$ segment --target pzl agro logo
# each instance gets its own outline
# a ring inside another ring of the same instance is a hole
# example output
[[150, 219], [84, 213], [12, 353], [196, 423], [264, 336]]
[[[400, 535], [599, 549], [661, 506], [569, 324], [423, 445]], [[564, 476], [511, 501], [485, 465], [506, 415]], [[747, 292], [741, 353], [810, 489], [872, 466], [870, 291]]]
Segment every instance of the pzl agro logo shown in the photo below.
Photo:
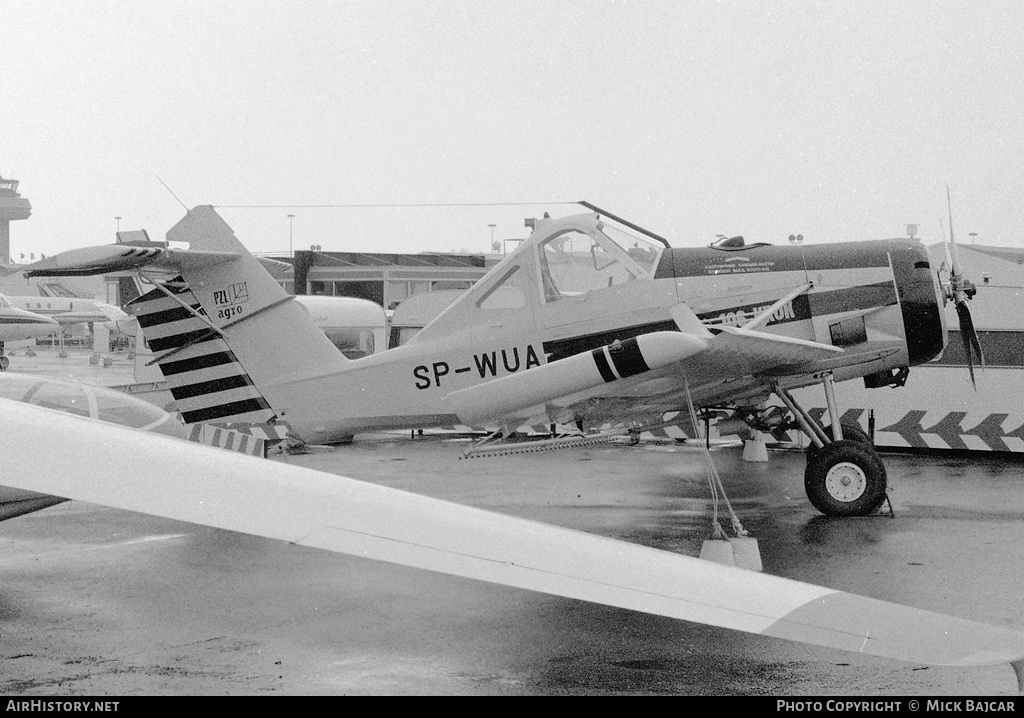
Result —
[[239, 305], [245, 304], [249, 299], [246, 281], [229, 285], [226, 289], [212, 291], [215, 304], [219, 308], [217, 312], [218, 318], [225, 319], [244, 312], [244, 307]]

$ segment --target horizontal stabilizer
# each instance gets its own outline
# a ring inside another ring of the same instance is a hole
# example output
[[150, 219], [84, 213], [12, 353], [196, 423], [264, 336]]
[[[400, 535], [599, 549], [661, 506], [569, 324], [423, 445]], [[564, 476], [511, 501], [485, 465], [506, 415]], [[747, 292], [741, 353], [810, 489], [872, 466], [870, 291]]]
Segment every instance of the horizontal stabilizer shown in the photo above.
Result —
[[704, 349], [707, 345], [706, 339], [681, 332], [654, 332], [604, 346], [539, 366], [523, 373], [514, 374], [451, 393], [447, 398], [461, 421], [469, 425], [483, 424], [490, 420], [518, 417], [516, 412], [559, 398], [680, 361]]
[[41, 276], [87, 276], [133, 270], [148, 266], [172, 270], [178, 270], [186, 266], [208, 266], [238, 258], [235, 253], [168, 249], [156, 247], [138, 247], [115, 244], [82, 248], [65, 251], [25, 267], [24, 274], [26, 278]]
[[[262, 460], [161, 436], [143, 435], [131, 430], [10, 401], [3, 403], [9, 444], [20, 449], [8, 454], [4, 482], [14, 487], [277, 539], [328, 550], [701, 623], [924, 664], [969, 666], [1018, 661], [1024, 657], [1024, 634], [634, 544], [456, 504], [278, 462]], [[126, 460], [126, 446], [135, 446], [145, 462]], [[53, 431], [61, 432], [62, 451], [52, 451]]]

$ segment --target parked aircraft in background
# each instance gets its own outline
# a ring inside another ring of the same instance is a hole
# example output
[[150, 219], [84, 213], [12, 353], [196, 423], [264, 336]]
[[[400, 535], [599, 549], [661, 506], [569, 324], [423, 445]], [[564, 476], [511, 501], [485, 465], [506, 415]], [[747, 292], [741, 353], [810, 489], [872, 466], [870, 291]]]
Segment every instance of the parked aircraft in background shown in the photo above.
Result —
[[[909, 367], [940, 355], [946, 344], [945, 301], [954, 300], [969, 333], [968, 286], [958, 271], [947, 294], [923, 246], [915, 240], [885, 240], [810, 246], [747, 245], [738, 237], [701, 249], [675, 249], [616, 227], [597, 214], [538, 220], [533, 234], [404, 346], [354, 361], [343, 356], [239, 241], [211, 206], [194, 207], [166, 236], [170, 243], [188, 243], [189, 249], [112, 246], [72, 250], [30, 266], [26, 276], [58, 276], [131, 270], [156, 287], [132, 305], [186, 423], [217, 421], [286, 422], [295, 438], [310, 443], [341, 442], [362, 431], [455, 424], [515, 426], [548, 422], [593, 427], [615, 422], [637, 431], [660, 423], [667, 412], [711, 407], [766, 432], [785, 424], [802, 427], [813, 443], [804, 479], [808, 497], [819, 510], [830, 515], [866, 515], [881, 506], [886, 492], [886, 468], [865, 436], [843, 429], [832, 383], [859, 377], [874, 387], [899, 383]], [[829, 401], [830, 433], [792, 399], [791, 389], [821, 383]], [[774, 393], [794, 416], [766, 402]]]
[[[70, 414], [4, 398], [0, 402], [5, 419], [4, 484], [15, 490], [37, 492], [287, 541], [292, 543], [521, 588], [758, 634], [930, 665], [974, 666], [1010, 663], [1024, 681], [1024, 634], [1017, 632], [603, 537], [473, 508], [279, 462], [245, 456], [79, 416], [75, 404]], [[54, 435], [60, 435], [60, 451], [53, 451]], [[145, 461], [127, 460], [129, 453]]]
[[391, 319], [388, 348], [394, 348], [405, 344], [468, 290], [462, 289], [443, 289], [413, 295], [402, 301], [395, 309]]
[[5, 343], [9, 342], [39, 338], [55, 334], [59, 329], [58, 323], [54, 320], [32, 312], [16, 307], [12, 301], [4, 295], [0, 295], [0, 371], [8, 369], [9, 359], [4, 355]]
[[124, 333], [130, 336], [134, 334], [135, 319], [118, 307], [92, 299], [45, 296], [9, 296], [8, 299], [17, 307], [52, 319], [58, 323], [63, 331], [77, 324], [103, 324], [113, 333]]
[[342, 353], [348, 359], [357, 359], [381, 352], [387, 348], [386, 311], [376, 302], [360, 298], [335, 296], [299, 295], [294, 298], [307, 310], [313, 322]]

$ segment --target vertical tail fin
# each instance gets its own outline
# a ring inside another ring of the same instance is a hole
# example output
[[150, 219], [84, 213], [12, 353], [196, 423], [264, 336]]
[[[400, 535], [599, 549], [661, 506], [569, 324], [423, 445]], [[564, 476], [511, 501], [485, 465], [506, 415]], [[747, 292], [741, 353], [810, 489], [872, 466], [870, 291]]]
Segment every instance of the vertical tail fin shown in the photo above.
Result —
[[196, 312], [202, 309], [189, 289], [172, 285], [163, 286], [174, 298], [157, 288], [133, 301], [131, 305], [152, 351], [158, 355], [157, 362], [184, 422], [190, 424], [220, 420], [266, 422], [274, 418], [274, 412], [223, 339], [204, 322], [179, 303], [183, 302]]
[[[169, 242], [188, 242], [190, 251], [180, 255], [181, 282], [171, 282], [139, 298], [132, 305], [186, 423], [215, 420], [261, 422], [285, 415], [292, 408], [289, 382], [339, 370], [349, 362], [312, 322], [308, 312], [296, 302], [242, 245], [231, 229], [209, 205], [192, 208], [166, 235]], [[196, 252], [220, 253], [206, 258]]]

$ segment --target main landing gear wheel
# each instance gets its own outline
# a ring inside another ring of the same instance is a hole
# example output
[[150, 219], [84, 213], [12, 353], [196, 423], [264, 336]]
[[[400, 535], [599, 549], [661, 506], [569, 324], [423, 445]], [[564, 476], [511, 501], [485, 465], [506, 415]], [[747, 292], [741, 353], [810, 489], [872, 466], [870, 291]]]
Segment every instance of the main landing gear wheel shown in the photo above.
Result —
[[869, 515], [881, 506], [886, 497], [887, 477], [884, 465], [874, 450], [857, 440], [845, 439], [827, 444], [809, 457], [805, 473], [805, 490], [810, 501], [819, 511], [828, 516], [841, 517]]
[[[874, 446], [870, 436], [855, 423], [845, 422], [841, 422], [841, 428], [844, 440], [850, 440], [864, 445], [873, 450]], [[819, 452], [819, 447], [812, 442], [808, 446], [806, 450], [807, 458], [809, 462]], [[831, 427], [825, 427], [824, 431], [831, 437]]]

